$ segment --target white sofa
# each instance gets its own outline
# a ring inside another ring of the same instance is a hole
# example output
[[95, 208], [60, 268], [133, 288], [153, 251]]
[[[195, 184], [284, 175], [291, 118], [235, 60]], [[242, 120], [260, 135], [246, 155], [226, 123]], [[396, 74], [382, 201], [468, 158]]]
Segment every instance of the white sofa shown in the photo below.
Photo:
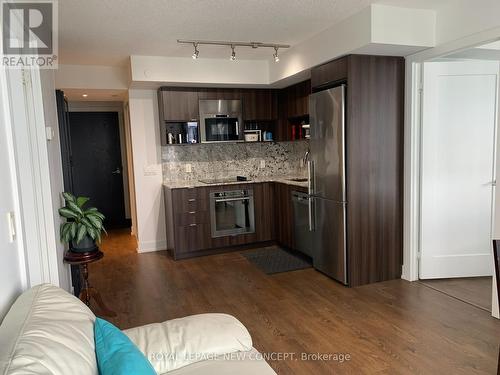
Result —
[[[13, 305], [0, 326], [0, 375], [27, 375], [31, 374], [56, 375], [98, 375], [94, 344], [94, 327], [95, 316], [80, 300], [59, 288], [46, 284], [34, 287], [22, 294]], [[124, 331], [150, 361], [158, 374], [181, 375], [208, 374], [270, 375], [275, 373], [252, 346], [252, 340], [245, 327], [233, 317], [223, 314], [203, 314], [135, 328]], [[186, 360], [185, 353], [203, 354]], [[170, 355], [178, 354], [181, 359]]]

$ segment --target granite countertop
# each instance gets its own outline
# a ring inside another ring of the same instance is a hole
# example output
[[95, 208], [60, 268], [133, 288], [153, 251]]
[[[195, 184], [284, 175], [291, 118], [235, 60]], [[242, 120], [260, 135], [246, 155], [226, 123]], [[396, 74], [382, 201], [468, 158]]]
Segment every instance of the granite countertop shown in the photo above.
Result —
[[168, 181], [163, 183], [164, 186], [173, 189], [204, 187], [219, 186], [234, 185], [247, 184], [269, 182], [277, 182], [299, 187], [308, 188], [308, 182], [293, 181], [292, 179], [301, 178], [305, 178], [307, 177], [294, 175], [292, 176], [278, 176], [256, 177], [246, 181], [223, 182], [219, 183], [209, 184], [204, 183], [197, 180], [188, 180]]

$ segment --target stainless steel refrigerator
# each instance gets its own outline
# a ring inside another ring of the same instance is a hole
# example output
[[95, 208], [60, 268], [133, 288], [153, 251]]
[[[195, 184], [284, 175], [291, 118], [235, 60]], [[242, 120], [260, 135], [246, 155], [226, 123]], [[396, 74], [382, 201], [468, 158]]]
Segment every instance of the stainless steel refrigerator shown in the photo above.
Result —
[[310, 95], [310, 151], [308, 165], [309, 174], [310, 218], [309, 218], [313, 241], [313, 264], [316, 269], [344, 284], [348, 284], [346, 261], [347, 261], [346, 234], [346, 218], [347, 206], [346, 195], [345, 150], [345, 111], [346, 85], [341, 85], [331, 89], [318, 92]]

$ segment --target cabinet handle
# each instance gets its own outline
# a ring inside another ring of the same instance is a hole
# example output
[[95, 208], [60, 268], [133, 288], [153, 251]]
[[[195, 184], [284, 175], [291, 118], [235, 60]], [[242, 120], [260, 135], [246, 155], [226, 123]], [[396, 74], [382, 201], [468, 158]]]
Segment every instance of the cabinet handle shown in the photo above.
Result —
[[191, 214], [195, 214], [197, 212], [195, 211], [191, 211], [187, 213]]
[[193, 202], [197, 200], [193, 198], [192, 198], [187, 200], [189, 201], [187, 202]]
[[194, 223], [193, 224], [189, 224], [190, 227], [194, 227], [198, 225]]

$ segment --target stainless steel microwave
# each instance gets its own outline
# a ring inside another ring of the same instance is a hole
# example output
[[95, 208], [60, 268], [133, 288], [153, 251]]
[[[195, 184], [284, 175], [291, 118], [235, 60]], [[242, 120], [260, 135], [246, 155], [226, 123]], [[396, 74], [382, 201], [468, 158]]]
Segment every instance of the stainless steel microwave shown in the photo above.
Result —
[[200, 122], [200, 133], [202, 142], [235, 142], [244, 140], [242, 117], [242, 105], [241, 100], [199, 100]]

